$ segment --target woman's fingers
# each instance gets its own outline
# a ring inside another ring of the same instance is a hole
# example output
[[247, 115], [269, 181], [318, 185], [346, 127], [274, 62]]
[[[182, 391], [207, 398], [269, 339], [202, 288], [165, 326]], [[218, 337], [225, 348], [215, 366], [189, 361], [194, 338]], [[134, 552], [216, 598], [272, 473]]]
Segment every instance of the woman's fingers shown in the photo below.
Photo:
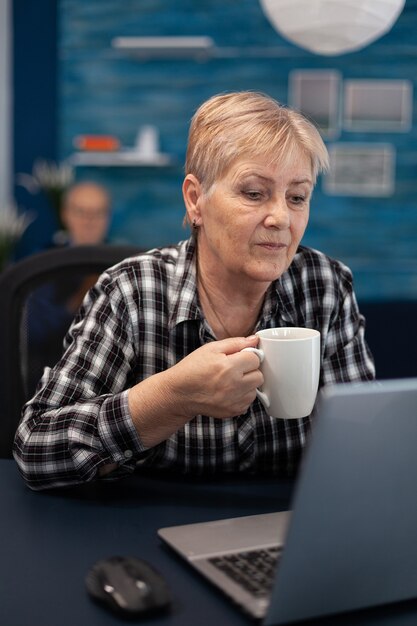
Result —
[[256, 396], [256, 388], [262, 384], [263, 376], [259, 369], [259, 359], [257, 355], [251, 352], [242, 352], [243, 348], [257, 343], [258, 337], [253, 338], [238, 338], [228, 339], [204, 345], [186, 357], [175, 366], [176, 381], [183, 406], [183, 410], [191, 417], [197, 414], [203, 414], [215, 417], [232, 417], [246, 411]]

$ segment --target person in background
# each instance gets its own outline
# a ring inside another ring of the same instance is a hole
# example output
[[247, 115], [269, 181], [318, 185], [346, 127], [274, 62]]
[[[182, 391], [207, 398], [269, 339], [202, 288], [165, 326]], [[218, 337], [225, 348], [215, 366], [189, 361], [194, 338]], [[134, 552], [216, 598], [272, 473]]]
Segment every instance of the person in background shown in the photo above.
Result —
[[25, 406], [14, 442], [14, 455], [27, 486], [38, 489], [81, 483], [101, 478], [116, 479], [145, 467], [194, 475], [240, 472], [294, 476], [315, 414], [292, 420], [271, 419], [255, 395], [263, 380], [256, 354], [242, 349], [258, 345], [257, 330], [280, 326], [304, 326], [321, 331], [321, 385], [374, 379], [374, 364], [364, 337], [364, 319], [359, 311], [352, 284], [352, 274], [344, 264], [300, 244], [309, 220], [310, 202], [318, 174], [328, 167], [328, 152], [316, 128], [300, 114], [264, 95], [250, 91], [216, 95], [200, 106], [191, 121], [183, 186], [186, 218], [193, 232], [187, 241], [132, 257], [104, 272], [85, 299], [68, 334], [65, 354], [54, 368], [46, 371], [35, 395]]
[[73, 184], [64, 194], [61, 206], [61, 220], [66, 230], [64, 242], [70, 245], [92, 245], [105, 242], [108, 233], [110, 218], [111, 201], [110, 194], [104, 186], [92, 181], [86, 181]]
[[[74, 275], [61, 282], [51, 281], [43, 284], [33, 291], [27, 301], [27, 342], [32, 347], [27, 357], [29, 361], [33, 360], [34, 365], [29, 365], [28, 370], [32, 374], [27, 382], [28, 389], [34, 392], [37, 382], [36, 377], [40, 364], [51, 366], [57, 361], [61, 353], [59, 347], [86, 293], [97, 282], [98, 274]], [[105, 243], [109, 227], [111, 201], [110, 194], [104, 186], [93, 181], [73, 183], [66, 191], [61, 202], [61, 220], [66, 230], [58, 232], [59, 237], [54, 243], [54, 248], [72, 246], [98, 245]]]
[[[85, 181], [76, 183], [69, 187], [63, 195], [61, 209], [61, 220], [66, 230], [61, 244], [73, 246], [90, 245], [98, 245], [106, 242], [109, 228], [111, 213], [111, 198], [107, 189], [102, 185], [93, 181]], [[73, 318], [81, 303], [85, 294], [98, 278], [95, 274], [85, 277], [81, 283], [75, 289], [75, 285], [71, 285], [71, 294], [66, 300], [65, 308], [68, 314]]]

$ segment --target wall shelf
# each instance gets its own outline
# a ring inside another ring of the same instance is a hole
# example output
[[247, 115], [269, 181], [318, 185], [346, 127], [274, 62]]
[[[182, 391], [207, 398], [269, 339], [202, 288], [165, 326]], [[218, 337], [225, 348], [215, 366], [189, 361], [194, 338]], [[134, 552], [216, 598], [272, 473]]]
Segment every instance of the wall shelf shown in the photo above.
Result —
[[142, 61], [160, 59], [173, 60], [193, 58], [200, 61], [207, 61], [211, 59], [218, 59], [227, 58], [232, 59], [239, 58], [277, 58], [299, 56], [304, 56], [305, 52], [301, 49], [295, 49], [284, 46], [242, 46], [218, 47], [213, 39], [207, 36], [161, 36], [151, 37], [129, 36], [120, 36], [112, 38], [111, 47], [121, 54], [129, 55]]
[[134, 150], [125, 150], [127, 151], [109, 152], [78, 152], [74, 153], [68, 157], [68, 162], [75, 167], [79, 166], [118, 167], [166, 167], [174, 163], [174, 159], [169, 155], [162, 153], [158, 153], [146, 155]]
[[156, 37], [115, 37], [112, 41], [112, 47], [124, 51], [133, 52], [140, 56], [142, 55], [148, 58], [184, 58], [203, 55], [204, 56], [209, 54], [215, 46], [214, 42], [210, 37], [204, 36], [158, 36]]

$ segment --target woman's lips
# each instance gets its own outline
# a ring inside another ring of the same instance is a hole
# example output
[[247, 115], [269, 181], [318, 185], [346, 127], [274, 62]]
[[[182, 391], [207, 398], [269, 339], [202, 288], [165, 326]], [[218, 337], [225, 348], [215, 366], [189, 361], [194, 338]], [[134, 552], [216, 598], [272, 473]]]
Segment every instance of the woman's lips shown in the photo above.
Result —
[[256, 245], [266, 250], [274, 251], [275, 252], [283, 250], [287, 248], [287, 244], [275, 242], [261, 242]]

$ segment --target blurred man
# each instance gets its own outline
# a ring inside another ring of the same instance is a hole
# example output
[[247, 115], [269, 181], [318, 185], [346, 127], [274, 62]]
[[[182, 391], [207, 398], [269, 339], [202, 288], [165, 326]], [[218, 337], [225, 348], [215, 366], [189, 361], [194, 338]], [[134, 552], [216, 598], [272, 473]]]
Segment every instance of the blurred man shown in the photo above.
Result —
[[67, 243], [70, 245], [92, 245], [104, 242], [108, 232], [110, 217], [110, 207], [111, 203], [110, 196], [106, 189], [101, 185], [97, 183], [88, 181], [77, 183], [69, 188], [66, 192], [63, 198], [61, 212], [61, 218], [64, 226], [67, 232]]
[[[27, 302], [28, 312], [28, 343], [32, 346], [27, 358], [32, 360], [28, 369], [32, 377], [27, 383], [28, 388], [34, 391], [39, 375], [39, 364], [52, 366], [60, 358], [62, 340], [80, 305], [88, 289], [97, 281], [98, 275], [74, 271], [73, 275], [68, 277], [63, 281], [51, 280], [41, 285], [33, 291]], [[70, 247], [101, 244], [106, 242], [110, 219], [110, 196], [106, 189], [97, 183], [89, 181], [74, 184], [65, 193], [61, 206], [61, 218], [65, 231], [60, 231], [54, 241], [54, 247]]]

